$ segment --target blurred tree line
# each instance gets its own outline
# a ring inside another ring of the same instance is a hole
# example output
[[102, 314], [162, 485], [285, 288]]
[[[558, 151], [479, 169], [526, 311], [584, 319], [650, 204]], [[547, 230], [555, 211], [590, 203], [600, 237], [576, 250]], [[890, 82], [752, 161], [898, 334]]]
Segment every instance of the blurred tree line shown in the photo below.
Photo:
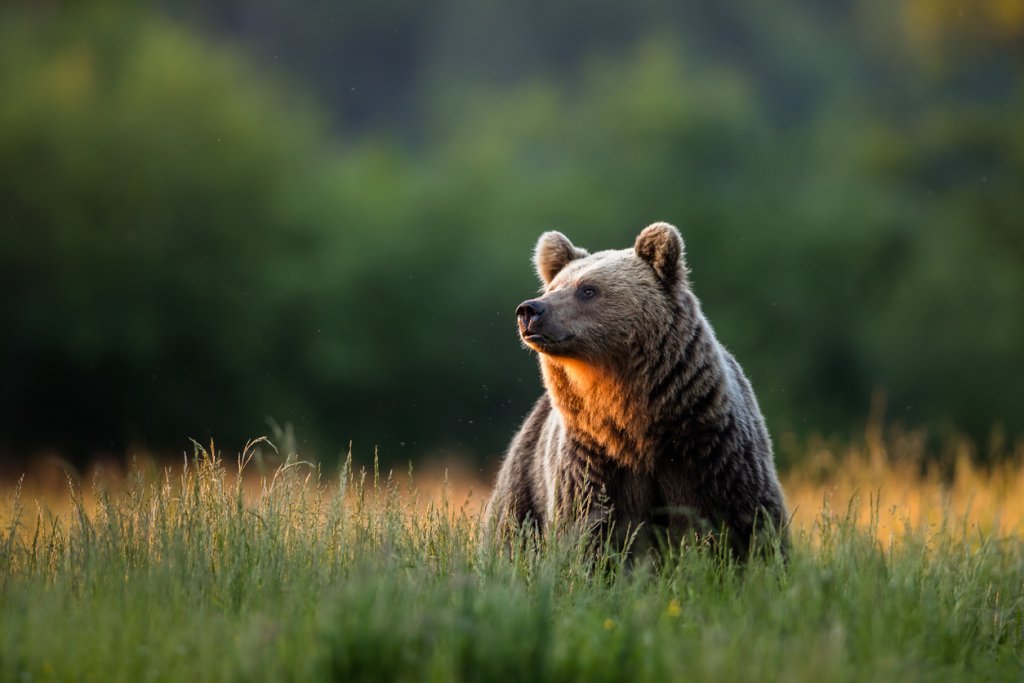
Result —
[[1024, 13], [1014, 1], [984, 0], [965, 9], [948, 2], [860, 0], [770, 6], [751, 0], [728, 3], [503, 3], [462, 0], [286, 3], [250, 0], [224, 3], [16, 3], [0, 12], [0, 450], [10, 456], [52, 447], [74, 458], [134, 448], [181, 449], [188, 436], [232, 445], [268, 430], [267, 418], [293, 425], [305, 450], [328, 459], [349, 447], [366, 459], [377, 445], [386, 463], [446, 450], [483, 457], [498, 453], [541, 388], [534, 360], [517, 342], [512, 311], [537, 288], [528, 259], [538, 233], [555, 227], [590, 249], [626, 247], [651, 220], [671, 220], [683, 230], [697, 291], [719, 335], [746, 367], [774, 432], [849, 434], [861, 429], [873, 392], [887, 393], [888, 419], [988, 436], [993, 427], [1024, 436], [1024, 125]]

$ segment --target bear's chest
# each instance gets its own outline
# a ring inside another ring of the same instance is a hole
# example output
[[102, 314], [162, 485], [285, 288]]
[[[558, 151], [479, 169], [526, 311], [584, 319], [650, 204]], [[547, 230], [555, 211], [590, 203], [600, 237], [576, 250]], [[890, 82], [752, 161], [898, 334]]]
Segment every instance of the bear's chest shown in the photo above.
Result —
[[613, 511], [616, 520], [644, 521], [650, 518], [660, 498], [658, 483], [653, 473], [639, 472], [621, 465], [607, 455], [591, 455], [584, 457], [570, 449], [553, 458], [549, 465], [551, 488], [549, 502], [552, 506], [583, 501]]
[[572, 499], [578, 501], [584, 499], [597, 503], [611, 512], [617, 525], [665, 525], [667, 520], [696, 511], [700, 498], [696, 489], [697, 483], [692, 476], [686, 476], [685, 454], [674, 454], [672, 458], [660, 457], [653, 471], [640, 471], [620, 464], [606, 455], [587, 454], [584, 458], [570, 447], [557, 454], [548, 462], [549, 504], [551, 509]]

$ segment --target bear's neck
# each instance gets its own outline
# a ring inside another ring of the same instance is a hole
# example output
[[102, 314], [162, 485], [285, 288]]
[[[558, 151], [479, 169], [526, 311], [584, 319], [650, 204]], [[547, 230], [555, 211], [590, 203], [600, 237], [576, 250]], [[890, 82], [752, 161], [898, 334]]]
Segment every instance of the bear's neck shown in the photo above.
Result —
[[667, 450], [678, 450], [694, 424], [726, 409], [722, 388], [725, 374], [719, 348], [712, 331], [698, 310], [695, 315], [678, 317], [662, 334], [639, 342], [631, 364], [621, 368], [604, 367], [579, 360], [541, 356], [541, 367], [545, 385], [567, 428], [573, 437], [584, 441], [586, 446], [603, 454], [621, 466], [636, 471], [652, 472], [659, 454]]
[[618, 373], [575, 360], [567, 359], [552, 359], [542, 356], [541, 365], [545, 385], [569, 432], [576, 440], [582, 440], [589, 449], [605, 455], [619, 465], [633, 470], [650, 471], [653, 465], [651, 455], [656, 450], [648, 437], [650, 420], [637, 402], [631, 386], [621, 380]]

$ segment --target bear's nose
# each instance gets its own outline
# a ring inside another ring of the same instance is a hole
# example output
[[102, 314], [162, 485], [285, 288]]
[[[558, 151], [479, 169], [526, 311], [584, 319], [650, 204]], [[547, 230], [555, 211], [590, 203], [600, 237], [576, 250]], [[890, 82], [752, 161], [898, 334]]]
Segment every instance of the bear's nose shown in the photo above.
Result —
[[529, 300], [520, 304], [515, 311], [519, 322], [524, 328], [528, 328], [530, 324], [541, 318], [546, 310], [544, 304], [537, 300]]

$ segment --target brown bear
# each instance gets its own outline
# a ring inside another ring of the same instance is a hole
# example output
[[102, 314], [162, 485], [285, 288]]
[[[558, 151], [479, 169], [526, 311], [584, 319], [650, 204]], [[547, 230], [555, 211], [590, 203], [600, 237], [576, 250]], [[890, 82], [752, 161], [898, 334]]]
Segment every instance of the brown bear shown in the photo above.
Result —
[[659, 533], [673, 544], [694, 536], [721, 541], [723, 531], [732, 554], [744, 558], [761, 532], [778, 531], [784, 548], [787, 513], [775, 468], [769, 434], [751, 386], [735, 359], [717, 340], [691, 288], [679, 230], [666, 223], [653, 223], [639, 234], [632, 249], [587, 253], [559, 232], [544, 232], [537, 244], [533, 262], [543, 285], [543, 296], [523, 302], [516, 311], [522, 343], [539, 354], [545, 391], [511, 442], [485, 514], [489, 529], [506, 531], [531, 519], [543, 534], [561, 520], [584, 521], [592, 534], [612, 527], [619, 532]]

